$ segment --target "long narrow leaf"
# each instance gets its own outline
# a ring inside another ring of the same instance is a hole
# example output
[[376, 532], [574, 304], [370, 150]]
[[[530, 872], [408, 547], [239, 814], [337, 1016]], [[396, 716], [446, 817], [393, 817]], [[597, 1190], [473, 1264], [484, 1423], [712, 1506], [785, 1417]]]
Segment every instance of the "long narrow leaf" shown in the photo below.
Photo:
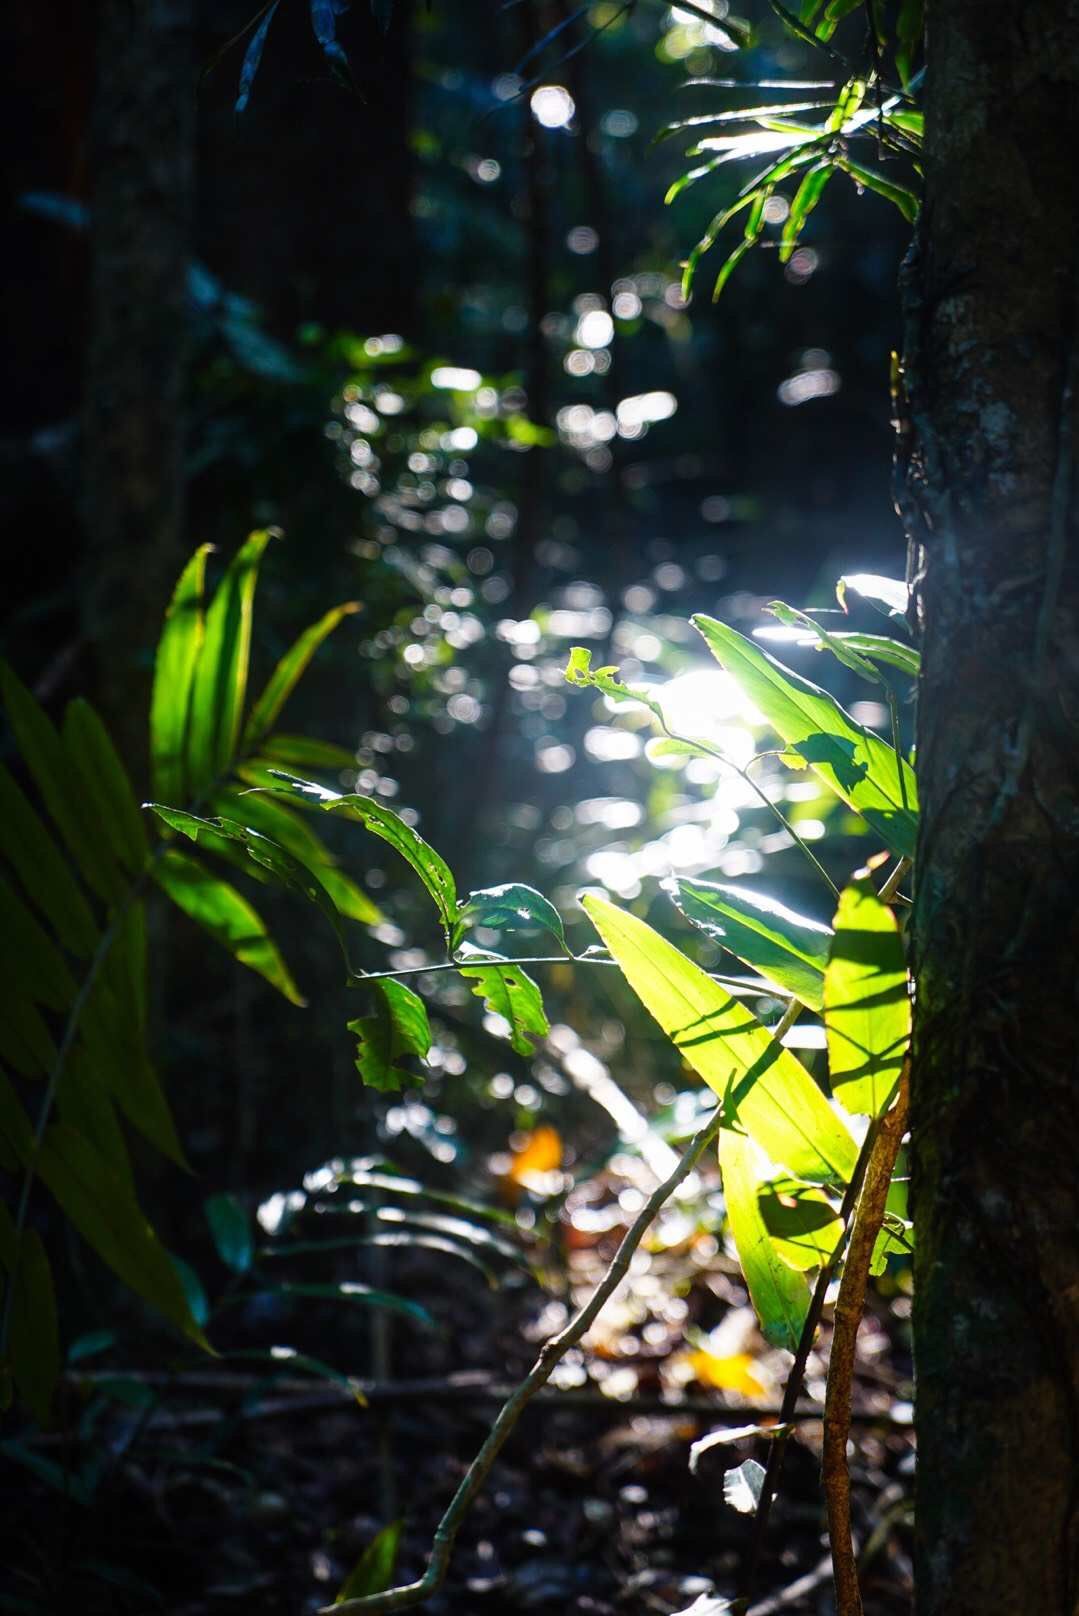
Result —
[[719, 1155], [728, 1221], [750, 1296], [768, 1344], [791, 1351], [796, 1350], [809, 1305], [810, 1293], [805, 1278], [781, 1260], [762, 1217], [758, 1201], [759, 1179], [756, 1147], [746, 1134], [725, 1128], [720, 1131]]
[[260, 561], [272, 534], [266, 529], [252, 533], [230, 564], [206, 612], [204, 639], [194, 673], [187, 752], [189, 792], [202, 793], [216, 777], [226, 774], [237, 751], [248, 677], [253, 599]]
[[7, 770], [0, 764], [0, 852], [18, 877], [25, 893], [47, 920], [63, 946], [82, 959], [92, 954], [97, 943], [98, 933], [94, 918], [85, 897], [53, 839]]
[[45, 711], [8, 666], [0, 667], [0, 686], [7, 711], [21, 754], [37, 785], [47, 809], [88, 885], [111, 902], [122, 898], [128, 886], [106, 845], [92, 830], [78, 791], [73, 789], [68, 761], [59, 735]]
[[863, 816], [889, 849], [901, 856], [913, 859], [917, 832], [917, 789], [913, 771], [891, 746], [856, 722], [830, 694], [780, 663], [736, 631], [709, 617], [698, 615], [691, 619], [713, 654], [791, 750], [841, 799]]
[[792, 993], [809, 1008], [819, 1011], [823, 1006], [824, 978], [832, 936], [830, 928], [792, 911], [778, 901], [748, 888], [685, 877], [671, 878], [663, 884], [678, 908], [692, 924], [783, 990]]
[[182, 571], [166, 615], [156, 653], [150, 717], [151, 784], [155, 793], [167, 801], [182, 802], [187, 795], [186, 746], [194, 675], [204, 635], [203, 598], [206, 558], [212, 547], [207, 544], [197, 549]]
[[280, 660], [262, 693], [251, 709], [243, 733], [242, 750], [249, 754], [256, 750], [273, 727], [285, 703], [322, 643], [345, 617], [359, 610], [359, 602], [350, 601], [332, 609], [302, 634]]
[[830, 1078], [833, 1090], [849, 1111], [878, 1117], [893, 1095], [910, 1038], [911, 1014], [904, 949], [894, 914], [879, 898], [868, 875], [863, 875], [848, 885], [841, 896], [835, 919], [835, 932], [824, 983], [824, 1016], [828, 1045]]
[[66, 708], [62, 730], [63, 744], [96, 811], [96, 818], [118, 860], [132, 873], [142, 872], [149, 850], [145, 826], [126, 770], [102, 720], [90, 704], [81, 698], [76, 698]]
[[155, 878], [170, 898], [240, 962], [261, 975], [293, 1004], [303, 1006], [305, 1002], [263, 921], [246, 898], [233, 887], [214, 875], [194, 859], [170, 847], [160, 857], [154, 867]]
[[751, 1012], [644, 922], [591, 893], [580, 900], [635, 993], [682, 1055], [725, 1103], [727, 1126], [743, 1128], [771, 1158], [801, 1177], [815, 1181], [849, 1178], [857, 1154], [853, 1139], [801, 1063], [775, 1040]]

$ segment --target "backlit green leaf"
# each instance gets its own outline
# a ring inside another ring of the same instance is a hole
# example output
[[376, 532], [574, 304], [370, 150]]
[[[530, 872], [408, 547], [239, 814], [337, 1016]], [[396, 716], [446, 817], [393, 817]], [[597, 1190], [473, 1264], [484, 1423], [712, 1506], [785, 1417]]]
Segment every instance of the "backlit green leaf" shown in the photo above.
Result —
[[197, 861], [174, 848], [167, 848], [154, 866], [155, 878], [171, 899], [186, 913], [206, 930], [241, 963], [258, 972], [293, 1004], [303, 1006], [305, 1002], [263, 922], [248, 900], [233, 887], [215, 876]]
[[831, 160], [824, 160], [810, 168], [803, 178], [793, 198], [787, 218], [784, 222], [781, 238], [780, 263], [788, 263], [796, 245], [805, 221], [817, 204], [834, 170]]
[[789, 1266], [802, 1271], [821, 1266], [831, 1257], [843, 1226], [834, 1208], [820, 1189], [781, 1177], [768, 1180], [760, 1186], [759, 1201], [761, 1216], [778, 1254]]
[[256, 830], [278, 843], [302, 863], [325, 889], [339, 914], [367, 925], [377, 924], [381, 918], [379, 909], [354, 881], [338, 867], [336, 860], [306, 819], [293, 812], [280, 797], [263, 792], [245, 792], [223, 791], [215, 799], [213, 806], [220, 816]]
[[344, 617], [359, 610], [359, 603], [352, 601], [333, 608], [302, 634], [279, 661], [262, 693], [252, 708], [244, 728], [242, 748], [245, 753], [251, 753], [259, 746], [272, 728], [289, 696], [319, 647]]
[[158, 804], [147, 804], [151, 809], [172, 828], [179, 831], [194, 842], [219, 850], [221, 839], [242, 846], [258, 868], [268, 870], [282, 886], [315, 904], [329, 920], [347, 961], [347, 951], [338, 913], [324, 885], [307, 866], [286, 849], [259, 831], [221, 816], [206, 819]]
[[824, 1013], [832, 1090], [849, 1111], [870, 1116], [880, 1115], [894, 1091], [910, 1039], [911, 1013], [904, 948], [893, 912], [879, 898], [868, 875], [860, 876], [844, 889], [835, 918], [835, 932], [824, 982]]
[[699, 615], [692, 619], [719, 663], [733, 676], [744, 693], [793, 753], [797, 754], [832, 791], [863, 817], [890, 850], [903, 857], [914, 858], [917, 829], [917, 788], [913, 770], [890, 746], [858, 723], [826, 691], [781, 664], [740, 633], [711, 618]]
[[763, 1221], [758, 1202], [760, 1175], [757, 1149], [747, 1134], [725, 1128], [720, 1131], [719, 1155], [727, 1217], [749, 1293], [764, 1336], [770, 1345], [792, 1351], [796, 1349], [811, 1298], [805, 1279], [781, 1259]]
[[168, 801], [183, 801], [187, 795], [186, 750], [194, 674], [204, 637], [203, 596], [206, 558], [212, 547], [206, 544], [197, 549], [184, 568], [167, 611], [156, 653], [150, 719], [151, 780], [154, 792]]
[[510, 930], [543, 928], [552, 934], [564, 950], [566, 943], [563, 921], [555, 907], [536, 889], [522, 883], [507, 883], [471, 893], [459, 905], [454, 933], [455, 942], [470, 928], [481, 926]]
[[381, 980], [373, 984], [376, 994], [375, 1014], [347, 1023], [359, 1041], [356, 1065], [364, 1084], [382, 1091], [396, 1091], [404, 1084], [414, 1084], [419, 1080], [416, 1075], [398, 1064], [402, 1056], [413, 1055], [425, 1060], [431, 1045], [431, 1034], [425, 1005], [416, 993], [402, 983], [394, 980]]
[[813, 1010], [822, 1009], [824, 974], [832, 934], [829, 927], [795, 913], [777, 901], [749, 888], [687, 878], [671, 878], [663, 884], [682, 914], [711, 938], [776, 985], [788, 991]]
[[53, 1011], [62, 1011], [69, 1006], [77, 991], [75, 981], [62, 954], [14, 889], [0, 875], [0, 953], [8, 988]]
[[836, 584], [836, 597], [841, 607], [846, 610], [846, 595], [849, 590], [868, 600], [891, 617], [905, 617], [908, 609], [909, 597], [908, 587], [903, 580], [875, 574], [860, 573], [840, 576]]
[[344, 795], [328, 791], [313, 782], [301, 780], [279, 771], [274, 771], [279, 790], [315, 802], [323, 809], [357, 821], [400, 853], [414, 870], [432, 898], [447, 936], [452, 933], [456, 917], [457, 897], [453, 875], [442, 857], [409, 825], [397, 814], [372, 798], [354, 794]]
[[237, 750], [248, 675], [253, 600], [260, 561], [272, 534], [266, 529], [252, 533], [230, 564], [206, 612], [204, 636], [194, 673], [187, 752], [188, 764], [188, 790], [199, 794], [216, 778], [226, 775]]
[[[521, 968], [510, 963], [471, 963], [461, 965], [460, 974], [474, 984], [472, 992], [483, 1001], [487, 1010], [502, 1018], [507, 1025], [512, 1048], [518, 1055], [529, 1056], [534, 1054], [532, 1038], [545, 1038], [550, 1030], [540, 990], [535, 982]], [[491, 957], [464, 944], [459, 952], [461, 957], [475, 956], [477, 962]]]
[[779, 1045], [743, 1002], [735, 999], [676, 948], [644, 922], [591, 893], [580, 900], [632, 988], [684, 1058], [724, 1102], [727, 1126], [743, 1128], [774, 1161], [807, 1180], [848, 1180], [857, 1156], [855, 1142], [807, 1071], [790, 1051]]

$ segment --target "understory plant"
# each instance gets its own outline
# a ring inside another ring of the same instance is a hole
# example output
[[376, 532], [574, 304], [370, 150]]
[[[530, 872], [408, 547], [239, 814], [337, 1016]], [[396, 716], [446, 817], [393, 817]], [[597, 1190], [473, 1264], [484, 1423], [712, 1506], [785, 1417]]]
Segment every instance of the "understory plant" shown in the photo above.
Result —
[[[598, 1314], [656, 1213], [708, 1148], [718, 1146], [727, 1228], [766, 1341], [795, 1355], [778, 1424], [737, 1433], [767, 1445], [767, 1466], [749, 1458], [728, 1477], [727, 1497], [755, 1516], [758, 1543], [763, 1536], [811, 1345], [830, 1286], [838, 1280], [825, 1424], [824, 1481], [843, 1613], [858, 1609], [846, 1459], [855, 1337], [869, 1277], [911, 1247], [901, 1185], [891, 1182], [906, 1125], [910, 990], [897, 904], [915, 852], [918, 807], [916, 777], [900, 745], [900, 682], [917, 673], [917, 655], [903, 638], [824, 627], [815, 616], [776, 602], [771, 610], [794, 638], [809, 643], [876, 687], [892, 720], [889, 740], [858, 722], [827, 690], [782, 664], [752, 639], [709, 617], [692, 619], [705, 644], [778, 740], [781, 760], [794, 771], [809, 770], [864, 826], [873, 855], [838, 889], [778, 805], [764, 798], [835, 896], [830, 927], [792, 912], [769, 894], [735, 883], [679, 876], [664, 885], [686, 920], [733, 956], [749, 974], [718, 980], [633, 911], [592, 890], [580, 898], [599, 940], [584, 952], [570, 953], [562, 917], [541, 892], [514, 882], [460, 896], [450, 866], [405, 818], [368, 795], [339, 791], [274, 764], [224, 813], [210, 814], [160, 801], [150, 805], [160, 823], [204, 849], [227, 849], [309, 897], [339, 929], [335, 897], [317, 874], [297, 879], [285, 845], [270, 834], [265, 813], [297, 807], [345, 818], [392, 847], [407, 862], [432, 903], [446, 947], [442, 962], [350, 975], [366, 998], [365, 1013], [352, 1020], [360, 1078], [381, 1091], [412, 1082], [433, 1041], [424, 999], [406, 979], [432, 972], [460, 974], [522, 1055], [549, 1031], [541, 992], [529, 968], [568, 961], [581, 970], [613, 963], [682, 1058], [715, 1096], [714, 1107], [676, 1167], [643, 1208], [589, 1303], [543, 1350], [531, 1373], [509, 1399], [444, 1517], [426, 1575], [415, 1584], [348, 1597], [336, 1610], [390, 1610], [423, 1601], [443, 1580], [461, 1521], [525, 1404]], [[623, 682], [614, 667], [592, 668], [590, 652], [575, 649], [566, 670], [567, 682], [617, 705], [644, 705], [661, 732], [653, 745], [662, 758], [710, 756], [752, 782], [752, 765], [735, 764], [712, 740], [671, 731], [655, 691]], [[828, 1084], [819, 1082], [784, 1039], [803, 1011], [821, 1018], [828, 1059]], [[862, 576], [840, 581], [839, 599], [855, 589], [901, 625], [906, 591], [898, 581]], [[481, 926], [484, 938], [542, 931], [551, 939], [544, 954], [479, 947], [468, 935]], [[750, 998], [787, 1007], [768, 1025], [750, 1007]]]

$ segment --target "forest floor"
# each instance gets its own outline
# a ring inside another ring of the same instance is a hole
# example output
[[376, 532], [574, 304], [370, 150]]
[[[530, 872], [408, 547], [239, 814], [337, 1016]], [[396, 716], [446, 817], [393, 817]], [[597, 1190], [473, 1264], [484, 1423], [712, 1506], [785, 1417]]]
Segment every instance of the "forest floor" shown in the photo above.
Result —
[[[380, 1527], [403, 1519], [397, 1581], [420, 1576], [438, 1519], [497, 1411], [499, 1395], [526, 1372], [540, 1342], [590, 1293], [628, 1220], [619, 1210], [635, 1191], [609, 1164], [574, 1207], [562, 1207], [558, 1256], [549, 1242], [541, 1273], [491, 1291], [473, 1271], [427, 1252], [394, 1253], [394, 1289], [421, 1296], [441, 1327], [430, 1333], [399, 1319], [379, 1326], [375, 1348], [386, 1374], [364, 1382], [369, 1404], [363, 1409], [339, 1386], [224, 1360], [166, 1372], [72, 1376], [67, 1391], [69, 1434], [50, 1432], [9, 1452], [0, 1483], [7, 1573], [0, 1610], [197, 1615], [229, 1612], [300, 1616], [330, 1602]], [[774, 1420], [790, 1355], [769, 1350], [758, 1336], [734, 1264], [675, 1207], [585, 1343], [525, 1413], [465, 1522], [445, 1587], [424, 1607], [434, 1616], [661, 1616], [684, 1611], [710, 1616], [742, 1590], [754, 1520], [724, 1502], [724, 1472], [749, 1457], [766, 1457], [752, 1437], [710, 1449], [691, 1474], [689, 1445], [712, 1431]], [[914, 1457], [910, 1421], [909, 1292], [903, 1275], [879, 1281], [862, 1329], [850, 1460], [866, 1616], [904, 1616], [911, 1608], [910, 1528]], [[753, 1592], [752, 1616], [830, 1616], [834, 1610], [819, 1474], [820, 1422], [807, 1416], [791, 1441]], [[301, 1350], [340, 1360], [326, 1345], [328, 1323], [366, 1310], [314, 1307]], [[802, 1407], [821, 1408], [828, 1324], [810, 1360]]]

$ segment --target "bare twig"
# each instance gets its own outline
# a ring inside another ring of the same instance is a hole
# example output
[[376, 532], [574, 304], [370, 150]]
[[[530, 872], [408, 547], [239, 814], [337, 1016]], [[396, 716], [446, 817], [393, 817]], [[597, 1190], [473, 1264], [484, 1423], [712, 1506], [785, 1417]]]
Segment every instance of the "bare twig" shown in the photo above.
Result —
[[423, 1603], [445, 1580], [458, 1532], [473, 1501], [484, 1484], [495, 1459], [515, 1427], [524, 1408], [546, 1382], [567, 1350], [583, 1337], [628, 1270], [630, 1260], [659, 1210], [692, 1170], [719, 1132], [724, 1108], [718, 1107], [684, 1152], [675, 1168], [653, 1193], [619, 1245], [617, 1253], [590, 1298], [563, 1331], [546, 1342], [530, 1372], [503, 1405], [487, 1437], [469, 1467], [436, 1530], [427, 1570], [419, 1580], [378, 1594], [343, 1601], [324, 1610], [319, 1616], [349, 1616], [350, 1612], [380, 1613], [404, 1609]]
[[[843, 1252], [854, 1208], [857, 1201], [880, 1126], [874, 1119], [866, 1133], [850, 1180], [846, 1188], [840, 1212], [842, 1231], [827, 1263], [823, 1265], [818, 1275], [792, 1366], [787, 1379], [779, 1419], [781, 1425], [791, 1424], [803, 1383], [808, 1359], [828, 1289]], [[753, 1534], [749, 1549], [744, 1579], [743, 1596], [747, 1602], [751, 1600], [766, 1536], [772, 1504], [781, 1474], [789, 1431], [770, 1442], [761, 1493], [755, 1514]]]
[[868, 1160], [836, 1306], [828, 1373], [822, 1459], [822, 1477], [828, 1514], [837, 1616], [863, 1616], [856, 1558], [851, 1534], [850, 1483], [846, 1451], [849, 1432], [853, 1377], [858, 1328], [863, 1314], [871, 1258], [881, 1226], [895, 1160], [906, 1128], [909, 1109], [909, 1078], [904, 1070], [895, 1106], [882, 1117]]

